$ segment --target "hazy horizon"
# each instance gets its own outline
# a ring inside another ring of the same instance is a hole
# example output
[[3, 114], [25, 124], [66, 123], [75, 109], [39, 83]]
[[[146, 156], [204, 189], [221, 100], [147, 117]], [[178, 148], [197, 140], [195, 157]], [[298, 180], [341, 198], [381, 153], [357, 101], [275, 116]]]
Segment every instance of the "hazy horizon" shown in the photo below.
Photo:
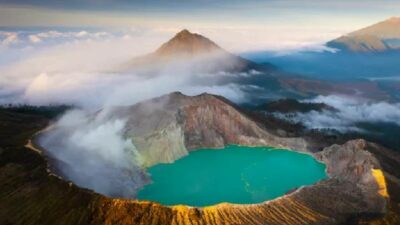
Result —
[[[299, 1], [292, 0], [286, 1], [277, 0], [263, 1], [257, 0], [245, 1], [211, 1], [207, 0], [199, 1], [190, 0], [186, 1], [165, 1], [161, 0], [141, 1], [94, 1], [90, 0], [61, 2], [47, 1], [23, 0], [14, 1], [0, 0], [0, 31], [6, 27], [21, 30], [32, 28], [58, 28], [54, 30], [77, 28], [94, 28], [107, 31], [132, 31], [138, 33], [152, 32], [169, 37], [180, 30], [185, 28], [202, 34], [213, 40], [228, 50], [234, 52], [241, 52], [259, 50], [266, 50], [323, 49], [324, 43], [339, 36], [400, 14], [400, 2], [392, 0], [378, 1], [368, 0], [361, 3], [357, 0], [328, 2], [317, 0], [307, 1], [303, 0]], [[357, 6], [357, 12], [353, 8]]]

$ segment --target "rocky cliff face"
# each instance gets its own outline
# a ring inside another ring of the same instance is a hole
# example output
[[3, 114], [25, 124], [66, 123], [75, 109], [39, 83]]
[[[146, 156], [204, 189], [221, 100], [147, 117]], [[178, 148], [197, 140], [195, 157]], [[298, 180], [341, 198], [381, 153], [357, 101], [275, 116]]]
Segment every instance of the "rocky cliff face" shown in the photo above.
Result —
[[336, 179], [340, 182], [350, 182], [356, 184], [362, 193], [365, 205], [371, 212], [380, 213], [378, 212], [385, 213], [386, 199], [388, 197], [386, 184], [383, 175], [382, 169], [379, 162], [370, 152], [366, 151], [367, 146], [367, 142], [363, 140], [355, 140], [347, 142], [343, 145], [333, 145], [316, 154], [316, 158], [326, 163], [327, 167], [327, 171], [331, 178]]
[[112, 117], [127, 119], [125, 136], [130, 137], [137, 148], [145, 160], [145, 165], [151, 165], [162, 162], [171, 162], [181, 157], [191, 151], [202, 148], [221, 148], [226, 145], [233, 144], [255, 146], [272, 146], [284, 148], [293, 149], [300, 151], [307, 151], [307, 142], [301, 138], [284, 138], [276, 136], [268, 132], [244, 114], [237, 110], [236, 106], [231, 103], [227, 100], [221, 97], [208, 94], [203, 94], [191, 97], [176, 92], [161, 97], [142, 102], [130, 107], [119, 107], [111, 110], [110, 115]]

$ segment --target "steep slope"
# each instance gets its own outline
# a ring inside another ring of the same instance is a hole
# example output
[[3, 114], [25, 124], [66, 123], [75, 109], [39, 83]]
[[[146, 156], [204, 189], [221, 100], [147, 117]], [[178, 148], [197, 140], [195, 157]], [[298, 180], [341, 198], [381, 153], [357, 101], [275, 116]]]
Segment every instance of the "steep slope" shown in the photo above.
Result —
[[400, 17], [393, 17], [378, 23], [359, 30], [348, 34], [354, 36], [359, 35], [374, 35], [383, 39], [389, 39], [400, 38]]
[[176, 92], [164, 96], [139, 103], [129, 107], [119, 107], [111, 110], [109, 114], [111, 118], [121, 118], [127, 120], [127, 124], [126, 131], [124, 136], [132, 138], [133, 142], [143, 157], [146, 165], [151, 165], [161, 162], [171, 162], [187, 154], [187, 152], [201, 148], [221, 148], [229, 144], [233, 144], [257, 146], [272, 146], [307, 151], [307, 144], [302, 138], [282, 138], [269, 133], [244, 114], [237, 110], [236, 105], [221, 97], [208, 94], [203, 94], [191, 97]]
[[224, 50], [212, 41], [204, 36], [194, 33], [189, 32], [188, 30], [184, 29], [178, 33], [171, 39], [155, 51], [154, 55], [157, 57], [169, 57], [173, 56], [178, 57], [194, 57], [205, 54], [216, 53], [224, 53]]
[[400, 50], [400, 17], [394, 17], [389, 19], [359, 30], [348, 34], [332, 41], [328, 42], [328, 46], [335, 48], [356, 52], [382, 52], [392, 50]]

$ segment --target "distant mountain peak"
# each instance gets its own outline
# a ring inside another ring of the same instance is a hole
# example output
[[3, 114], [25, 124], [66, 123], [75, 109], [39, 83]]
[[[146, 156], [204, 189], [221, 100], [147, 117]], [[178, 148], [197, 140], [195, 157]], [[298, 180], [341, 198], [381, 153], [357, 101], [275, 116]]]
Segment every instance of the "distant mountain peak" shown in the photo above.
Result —
[[328, 46], [336, 48], [349, 50], [355, 52], [383, 52], [389, 50], [396, 50], [400, 49], [400, 17], [393, 17], [388, 19], [369, 26], [353, 32], [338, 38], [328, 43]]
[[209, 53], [218, 52], [223, 52], [222, 48], [209, 39], [201, 35], [196, 33], [191, 33], [188, 29], [184, 29], [179, 32], [171, 39], [167, 42], [163, 44], [160, 48], [156, 50], [155, 54], [161, 56], [190, 56], [190, 57]]
[[194, 33], [192, 33], [188, 30], [186, 29], [184, 29], [182, 30], [175, 35], [175, 37], [179, 36], [177, 37], [183, 37], [187, 36], [194, 35]]
[[366, 36], [366, 35], [370, 36], [374, 36], [384, 38], [400, 38], [400, 17], [392, 17], [388, 19], [377, 23], [359, 30], [353, 32], [348, 35], [353, 36], [362, 36], [360, 35]]
[[225, 72], [241, 72], [253, 70], [257, 71], [261, 70], [266, 71], [270, 71], [273, 67], [267, 64], [262, 65], [258, 65], [252, 62], [228, 52], [209, 39], [197, 33], [193, 33], [186, 29], [184, 29], [177, 33], [169, 40], [163, 44], [154, 52], [141, 57], [135, 58], [129, 62], [121, 66], [123, 70], [128, 70], [142, 68], [157, 69], [162, 68], [168, 65], [176, 65], [188, 62], [194, 71], [201, 71], [202, 73]]

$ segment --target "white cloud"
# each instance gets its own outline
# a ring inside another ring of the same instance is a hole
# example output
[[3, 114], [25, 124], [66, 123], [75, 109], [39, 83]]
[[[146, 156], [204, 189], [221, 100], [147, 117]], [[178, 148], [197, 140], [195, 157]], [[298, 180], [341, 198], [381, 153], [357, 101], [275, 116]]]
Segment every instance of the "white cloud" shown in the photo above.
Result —
[[37, 33], [39, 34], [35, 35], [41, 38], [54, 38], [61, 37], [65, 36], [65, 33], [63, 33], [56, 31], [52, 30], [50, 31]]
[[19, 38], [18, 33], [14, 32], [1, 32], [0, 30], [0, 37], [2, 36], [4, 37], [0, 42], [1, 45], [4, 46], [9, 46], [9, 45], [17, 43], [19, 40]]
[[[62, 32], [54, 30], [42, 31], [35, 32], [22, 30], [17, 32], [0, 31], [0, 42], [0, 46], [20, 49], [26, 48], [32, 44], [36, 47], [42, 47], [59, 45], [69, 43], [69, 42], [90, 41], [96, 40], [97, 41], [105, 40], [114, 38], [118, 38], [118, 36], [106, 31], [95, 31], [91, 32], [83, 30], [81, 31], [66, 31]], [[40, 43], [40, 45], [34, 45]]]
[[275, 51], [287, 53], [305, 50], [318, 51], [326, 50], [331, 51], [332, 49], [326, 47], [324, 43], [340, 36], [347, 32], [340, 29], [332, 29], [328, 31], [322, 28], [314, 27], [314, 28], [290, 26], [275, 26], [253, 27], [235, 27], [201, 28], [201, 27], [193, 29], [205, 35], [215, 41], [223, 47], [233, 52], [242, 52], [262, 50]]
[[[105, 105], [132, 104], [138, 101], [175, 91], [180, 91], [193, 95], [208, 92], [223, 95], [236, 101], [243, 101], [244, 97], [238, 85], [219, 85], [212, 82], [208, 85], [192, 82], [196, 78], [192, 73], [191, 64], [179, 65], [171, 65], [166, 67], [153, 76], [145, 77], [132, 73], [127, 74], [113, 72], [119, 65], [128, 61], [137, 56], [154, 51], [157, 47], [171, 36], [168, 32], [149, 30], [136, 31], [132, 33], [122, 33], [118, 36], [103, 32], [64, 32], [50, 31], [30, 34], [41, 39], [40, 45], [35, 45], [29, 54], [21, 53], [14, 62], [8, 63], [0, 67], [1, 76], [0, 83], [0, 90], [4, 93], [10, 93], [6, 96], [0, 96], [0, 103], [57, 104], [55, 103], [76, 104], [88, 108], [98, 108]], [[69, 37], [84, 34], [85, 39], [75, 37], [72, 42], [64, 42], [54, 45], [47, 45], [51, 38]], [[221, 75], [209, 74], [198, 74], [198, 76], [208, 76], [207, 80], [213, 80]], [[247, 76], [247, 74], [229, 74], [229, 76]], [[86, 39], [95, 36], [102, 37], [97, 39]], [[8, 51], [20, 52], [20, 50], [9, 49]], [[7, 55], [0, 52], [0, 56], [8, 57]]]
[[124, 40], [129, 40], [133, 38], [129, 35], [127, 34], [126, 34], [121, 38]]
[[33, 43], [40, 43], [42, 41], [41, 38], [36, 35], [29, 35], [29, 40]]
[[320, 112], [314, 111], [306, 113], [298, 113], [292, 114], [288, 117], [284, 115], [279, 115], [297, 122], [301, 122], [307, 127], [313, 129], [313, 128], [317, 129], [332, 128], [344, 132], [350, 130], [361, 131], [355, 124], [361, 122], [385, 122], [394, 123], [400, 126], [400, 103], [377, 102], [365, 99], [356, 98], [349, 96], [330, 95], [328, 96], [319, 96], [313, 99], [307, 100], [304, 102], [324, 103], [333, 107], [337, 110], [324, 110]]
[[88, 32], [86, 31], [81, 31], [77, 33], [74, 35], [77, 37], [83, 37], [88, 35]]

